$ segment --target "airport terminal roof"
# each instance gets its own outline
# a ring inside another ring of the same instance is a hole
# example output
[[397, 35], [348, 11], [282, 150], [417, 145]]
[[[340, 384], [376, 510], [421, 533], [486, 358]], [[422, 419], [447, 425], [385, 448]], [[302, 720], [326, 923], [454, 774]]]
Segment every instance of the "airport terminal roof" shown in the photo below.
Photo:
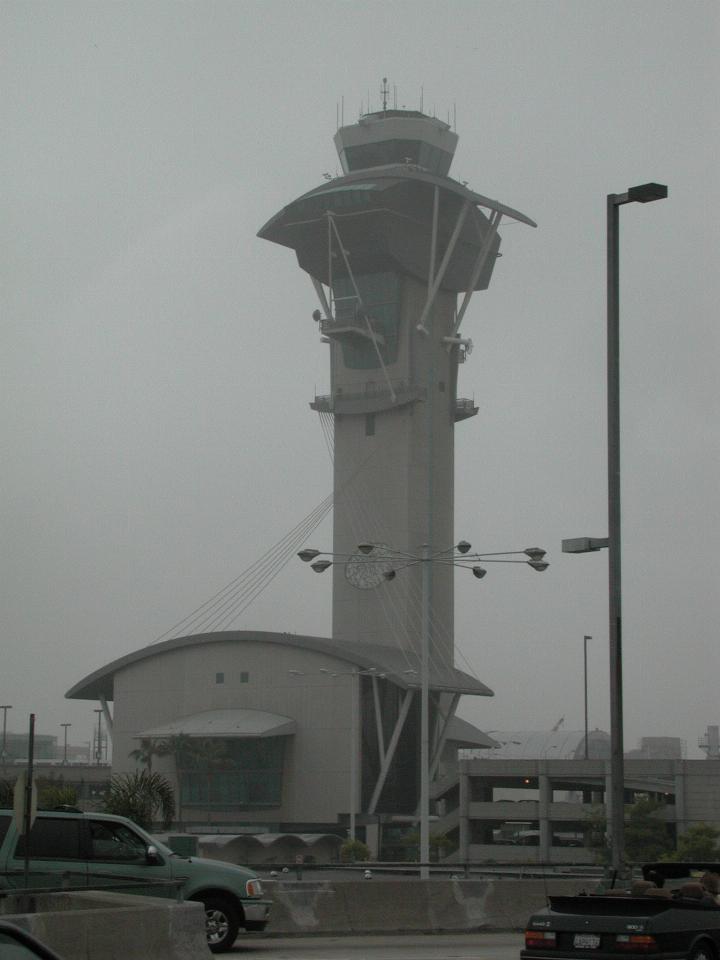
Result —
[[[583, 730], [569, 730], [561, 729], [546, 731], [490, 731], [489, 735], [500, 744], [498, 748], [483, 754], [483, 759], [581, 759], [584, 755], [584, 739], [585, 735]], [[608, 733], [598, 730], [590, 730], [588, 736], [589, 755], [594, 758], [607, 756]]]
[[[222, 631], [180, 637], [149, 645], [119, 658], [91, 673], [74, 685], [64, 696], [69, 699], [114, 701], [114, 677], [130, 665], [185, 649], [216, 643], [231, 643], [240, 645], [250, 642], [277, 644], [326, 655], [341, 661], [349, 669], [374, 672], [403, 688], [419, 688], [421, 684], [421, 662], [419, 653], [396, 646], [348, 642], [326, 638], [261, 631]], [[492, 690], [475, 678], [451, 666], [439, 664], [431, 659], [429, 682], [431, 690], [478, 696], [493, 696]]]

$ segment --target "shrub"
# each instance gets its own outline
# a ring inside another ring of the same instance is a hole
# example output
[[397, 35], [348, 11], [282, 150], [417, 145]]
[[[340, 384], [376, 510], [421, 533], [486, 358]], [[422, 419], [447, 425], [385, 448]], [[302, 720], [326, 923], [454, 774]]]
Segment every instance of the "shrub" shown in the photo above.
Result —
[[370, 849], [365, 843], [357, 839], [348, 839], [340, 846], [340, 858], [342, 862], [368, 861], [370, 858]]

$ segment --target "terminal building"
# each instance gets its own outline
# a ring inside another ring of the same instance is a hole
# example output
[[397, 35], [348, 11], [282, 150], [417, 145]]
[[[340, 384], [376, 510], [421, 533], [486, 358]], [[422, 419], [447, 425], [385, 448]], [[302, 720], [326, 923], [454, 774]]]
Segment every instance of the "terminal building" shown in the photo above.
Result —
[[[144, 739], [177, 747], [153, 760], [153, 768], [176, 782], [180, 818], [185, 824], [248, 829], [264, 832], [346, 832], [353, 817], [362, 835], [376, 843], [379, 823], [407, 822], [413, 815], [415, 780], [392, 758], [405, 739], [409, 753], [417, 733], [414, 721], [400, 727], [392, 721], [397, 703], [404, 718], [418, 688], [418, 663], [411, 653], [383, 645], [337, 643], [330, 639], [281, 634], [236, 631], [181, 637], [145, 647], [92, 673], [69, 691], [68, 697], [97, 700], [105, 705], [112, 728], [114, 773], [130, 772], [138, 766], [130, 755]], [[457, 749], [493, 747], [494, 741], [464, 721], [451, 717], [443, 722], [436, 754], [439, 778], [457, 769]], [[489, 692], [479, 681], [457, 670], [450, 676], [433, 676], [432, 687], [438, 693], [481, 695]], [[361, 736], [361, 750], [352, 750]]]

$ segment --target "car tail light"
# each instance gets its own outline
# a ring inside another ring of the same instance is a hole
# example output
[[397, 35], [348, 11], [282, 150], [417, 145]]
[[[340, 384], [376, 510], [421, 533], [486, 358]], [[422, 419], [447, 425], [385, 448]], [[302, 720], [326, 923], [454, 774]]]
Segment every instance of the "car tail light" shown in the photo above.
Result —
[[553, 949], [556, 945], [556, 934], [554, 931], [532, 930], [525, 930], [525, 945], [526, 949]]
[[263, 893], [261, 881], [256, 878], [246, 881], [246, 890], [248, 897], [261, 897]]
[[616, 940], [616, 947], [618, 950], [635, 952], [654, 952], [657, 948], [657, 942], [653, 936], [641, 934], [631, 934], [629, 935], [617, 935]]

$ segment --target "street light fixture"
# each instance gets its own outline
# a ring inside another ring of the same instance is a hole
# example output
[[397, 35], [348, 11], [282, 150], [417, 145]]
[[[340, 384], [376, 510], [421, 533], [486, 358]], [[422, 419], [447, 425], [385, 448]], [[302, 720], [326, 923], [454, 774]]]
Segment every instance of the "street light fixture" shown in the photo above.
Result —
[[67, 765], [68, 737], [68, 729], [72, 724], [67, 722], [60, 724], [64, 729], [64, 741], [63, 760], [63, 764]]
[[0, 759], [4, 762], [7, 758], [7, 710], [12, 709], [12, 705], [0, 705], [0, 708], [3, 712], [2, 744], [2, 751], [0, 755]]
[[97, 737], [96, 758], [96, 762], [99, 766], [102, 761], [102, 728], [101, 721], [103, 710], [101, 708], [93, 710], [98, 716]]
[[584, 635], [583, 641], [584, 655], [584, 730], [585, 734], [584, 741], [584, 756], [586, 760], [589, 759], [588, 730], [588, 678], [587, 655], [587, 641], [593, 638], [589, 635]]
[[607, 414], [608, 450], [608, 538], [577, 538], [563, 542], [563, 552], [593, 552], [604, 547], [608, 549], [609, 596], [610, 714], [611, 727], [610, 798], [611, 866], [617, 873], [623, 869], [624, 839], [624, 761], [623, 738], [622, 669], [621, 514], [620, 447], [619, 229], [619, 206], [633, 202], [645, 203], [668, 197], [668, 187], [654, 182], [628, 188], [625, 194], [607, 194]]
[[[448, 565], [471, 571], [476, 578], [482, 579], [487, 571], [475, 561], [481, 560], [485, 563], [520, 563], [528, 565], [537, 572], [544, 572], [549, 565], [544, 559], [546, 551], [538, 547], [529, 547], [519, 551], [502, 551], [490, 553], [471, 553], [471, 544], [462, 539], [458, 544], [444, 550], [432, 552], [427, 544], [423, 545], [419, 555], [382, 547], [383, 578], [391, 582], [400, 570], [422, 564], [421, 645], [421, 689], [420, 798], [419, 809], [420, 831], [420, 879], [428, 879], [430, 854], [429, 835], [430, 758], [429, 753], [429, 662], [430, 640], [430, 564]], [[365, 560], [355, 555], [339, 554], [311, 549], [304, 549], [297, 554], [303, 562], [315, 561], [310, 565], [315, 572], [322, 573], [334, 563], [363, 562], [373, 565], [379, 562], [372, 555], [378, 544], [363, 542], [356, 547]], [[332, 557], [332, 560], [315, 560], [318, 556]], [[514, 559], [522, 555], [528, 559]]]

